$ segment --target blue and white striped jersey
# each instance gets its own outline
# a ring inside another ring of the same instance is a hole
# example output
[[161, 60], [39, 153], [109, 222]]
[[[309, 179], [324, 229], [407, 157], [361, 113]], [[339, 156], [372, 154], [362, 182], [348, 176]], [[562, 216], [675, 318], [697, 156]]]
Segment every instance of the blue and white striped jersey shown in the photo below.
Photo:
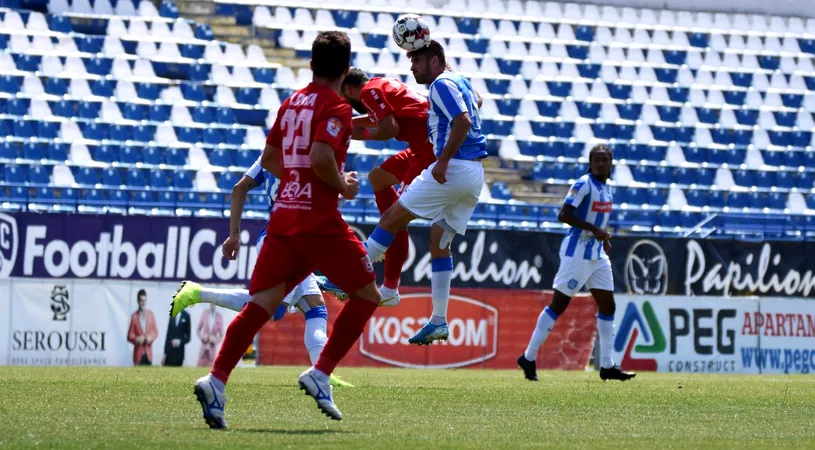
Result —
[[444, 71], [429, 87], [428, 131], [430, 139], [434, 146], [434, 152], [438, 157], [442, 152], [450, 134], [452, 119], [464, 112], [468, 112], [472, 121], [472, 126], [461, 146], [453, 157], [454, 159], [471, 160], [487, 157], [486, 144], [486, 139], [481, 130], [481, 122], [476, 93], [469, 81], [463, 76], [451, 71]]
[[[573, 185], [564, 200], [564, 204], [574, 206], [576, 210], [575, 214], [580, 219], [593, 224], [603, 230], [607, 227], [612, 210], [613, 200], [611, 186], [599, 180], [590, 174], [586, 174], [579, 178]], [[561, 245], [560, 257], [575, 257], [587, 260], [594, 260], [608, 258], [601, 242], [597, 241], [591, 232], [572, 227], [568, 232]]]
[[[261, 166], [261, 156], [256, 160], [244, 175], [255, 180], [256, 185], [262, 187], [267, 196], [269, 214], [271, 213], [275, 200], [280, 181]], [[266, 226], [264, 226], [258, 237], [257, 241], [260, 242], [266, 234]]]

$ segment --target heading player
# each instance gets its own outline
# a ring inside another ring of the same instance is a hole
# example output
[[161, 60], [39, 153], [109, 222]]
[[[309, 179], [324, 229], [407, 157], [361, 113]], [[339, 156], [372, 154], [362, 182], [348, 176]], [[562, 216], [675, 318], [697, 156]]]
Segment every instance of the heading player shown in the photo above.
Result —
[[[381, 214], [394, 204], [406, 187], [425, 169], [436, 161], [432, 143], [428, 140], [427, 125], [428, 100], [397, 79], [376, 77], [371, 79], [360, 68], [351, 68], [342, 85], [342, 94], [357, 111], [368, 116], [355, 118], [352, 138], [358, 140], [387, 140], [393, 138], [408, 143], [409, 148], [394, 155], [369, 172], [368, 177], [374, 192], [377, 206]], [[383, 306], [396, 306], [399, 302], [398, 286], [402, 267], [408, 257], [409, 247], [408, 233], [406, 228], [397, 232], [385, 255], [384, 281], [380, 291], [383, 298]], [[392, 186], [400, 184], [398, 191]]]
[[[303, 311], [305, 318], [305, 326], [304, 341], [311, 363], [315, 363], [327, 340], [327, 322], [328, 312], [318, 284], [318, 278], [311, 274], [290, 292], [272, 316], [273, 322], [282, 319], [288, 309]], [[230, 260], [237, 258], [240, 245], [241, 221], [247, 194], [252, 189], [262, 186], [267, 196], [269, 212], [272, 211], [277, 193], [279, 181], [261, 166], [261, 155], [233, 187], [230, 208], [230, 234], [222, 245], [223, 257]], [[192, 281], [184, 281], [172, 300], [170, 315], [174, 317], [184, 309], [201, 302], [214, 304], [235, 311], [240, 311], [252, 299], [247, 289], [224, 289], [204, 287]], [[258, 251], [262, 246], [267, 233], [265, 226], [256, 238]], [[331, 384], [337, 386], [354, 386], [332, 375]]]
[[600, 354], [600, 378], [604, 380], [613, 379], [624, 381], [633, 378], [636, 374], [623, 371], [614, 364], [612, 354], [614, 313], [616, 309], [613, 291], [613, 276], [608, 254], [611, 249], [611, 236], [606, 229], [612, 210], [613, 200], [611, 187], [607, 183], [613, 167], [612, 150], [604, 145], [597, 145], [591, 149], [589, 156], [589, 171], [573, 184], [558, 215], [558, 219], [571, 227], [563, 240], [560, 251], [560, 266], [554, 280], [554, 294], [552, 302], [540, 314], [536, 326], [525, 353], [516, 360], [529, 381], [538, 381], [535, 360], [539, 348], [547, 338], [557, 318], [564, 313], [571, 299], [580, 288], [587, 284], [598, 306], [597, 323]]
[[225, 428], [224, 409], [225, 402], [224, 389], [230, 374], [257, 332], [277, 309], [284, 297], [314, 271], [318, 270], [351, 295], [334, 323], [333, 330], [316, 364], [300, 375], [299, 384], [317, 402], [318, 408], [333, 419], [341, 420], [342, 415], [334, 403], [328, 376], [355, 343], [381, 300], [376, 284], [372, 265], [362, 245], [338, 211], [339, 195], [352, 200], [357, 194], [360, 186], [354, 174], [343, 174], [351, 132], [352, 108], [339, 94], [341, 83], [349, 68], [352, 44], [346, 34], [332, 31], [319, 33], [311, 46], [313, 82], [285, 100], [280, 108], [262, 157], [262, 166], [281, 180], [278, 196], [267, 227], [267, 234], [250, 282], [251, 300], [229, 325], [221, 348], [209, 374], [195, 381], [195, 391], [207, 423], [214, 428]]
[[438, 160], [416, 178], [393, 206], [386, 211], [377, 227], [367, 239], [366, 246], [372, 260], [378, 260], [390, 246], [396, 233], [417, 217], [431, 220], [430, 248], [432, 272], [431, 281], [433, 312], [429, 322], [414, 336], [409, 339], [410, 343], [422, 345], [447, 338], [449, 333], [446, 319], [453, 268], [450, 246], [455, 234], [463, 234], [478, 202], [484, 181], [484, 171], [481, 161], [487, 157], [486, 139], [482, 132], [478, 106], [478, 97], [467, 78], [447, 69], [443, 46], [432, 40], [425, 47], [408, 53], [412, 63], [411, 68], [417, 83], [429, 85], [428, 133]]

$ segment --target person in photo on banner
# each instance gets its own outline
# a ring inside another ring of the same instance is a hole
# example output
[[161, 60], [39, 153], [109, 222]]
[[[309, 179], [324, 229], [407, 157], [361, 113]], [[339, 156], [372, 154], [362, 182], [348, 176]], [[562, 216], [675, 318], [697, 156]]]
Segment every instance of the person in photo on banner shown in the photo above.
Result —
[[611, 236], [606, 230], [612, 210], [612, 188], [608, 183], [613, 167], [613, 157], [611, 149], [605, 145], [597, 145], [589, 151], [589, 171], [572, 184], [557, 219], [571, 227], [562, 242], [560, 250], [560, 266], [554, 280], [554, 293], [552, 301], [540, 314], [534, 331], [525, 352], [516, 360], [528, 380], [537, 382], [536, 357], [539, 349], [549, 335], [558, 317], [564, 313], [572, 298], [584, 285], [588, 287], [598, 307], [597, 320], [597, 332], [599, 336], [600, 368], [600, 379], [624, 381], [633, 378], [636, 374], [623, 371], [613, 360], [613, 324], [616, 307], [613, 292], [614, 288], [612, 270], [608, 254], [611, 250]]
[[[292, 312], [300, 311], [304, 314], [305, 324], [304, 342], [311, 364], [315, 364], [327, 340], [327, 325], [328, 313], [321, 289], [331, 290], [325, 278], [311, 274], [289, 293], [272, 316], [271, 320], [276, 321], [281, 320], [288, 310]], [[229, 260], [237, 260], [240, 244], [241, 223], [247, 195], [252, 190], [261, 186], [267, 198], [269, 212], [272, 212], [278, 192], [279, 179], [262, 167], [261, 155], [233, 187], [230, 208], [230, 234], [222, 245], [223, 257]], [[207, 303], [240, 312], [251, 299], [249, 291], [245, 289], [233, 288], [217, 288], [205, 287], [191, 281], [184, 281], [172, 300], [170, 314], [174, 316], [186, 308], [199, 303]], [[266, 238], [268, 223], [259, 234], [256, 241], [259, 253]], [[332, 373], [331, 384], [335, 386], [355, 387]], [[340, 291], [335, 289], [334, 294], [342, 300], [348, 297]], [[210, 365], [215, 356], [213, 352], [206, 366]]]
[[140, 289], [137, 294], [137, 299], [138, 309], [131, 316], [128, 334], [128, 341], [134, 345], [133, 354], [133, 361], [134, 365], [152, 365], [153, 353], [152, 346], [158, 335], [158, 331], [156, 323], [155, 317], [152, 311], [146, 308], [147, 296], [145, 289]]
[[194, 391], [208, 426], [219, 430], [227, 427], [224, 411], [226, 401], [225, 388], [231, 373], [256, 334], [271, 317], [286, 296], [315, 271], [319, 271], [335, 283], [341, 290], [350, 294], [333, 325], [333, 330], [315, 364], [300, 375], [298, 382], [301, 389], [314, 399], [319, 409], [332, 419], [341, 420], [342, 414], [335, 404], [329, 378], [338, 364], [353, 347], [381, 301], [372, 264], [356, 234], [343, 219], [339, 209], [339, 198], [354, 199], [360, 190], [356, 173], [344, 173], [352, 126], [352, 108], [339, 94], [342, 81], [350, 69], [351, 43], [345, 32], [320, 32], [313, 42], [311, 50], [312, 82], [286, 99], [279, 109], [261, 159], [262, 166], [280, 180], [279, 192], [269, 219], [266, 236], [250, 281], [251, 300], [231, 322], [210, 373], [194, 382]]
[[181, 314], [169, 318], [167, 332], [165, 338], [164, 355], [162, 359], [162, 365], [167, 366], [183, 366], [185, 355], [185, 346], [190, 342], [191, 336], [191, 320], [190, 316], [186, 311], [182, 311]]
[[484, 171], [482, 160], [487, 157], [486, 138], [482, 132], [478, 96], [467, 78], [448, 69], [442, 44], [432, 40], [426, 46], [408, 53], [411, 63], [411, 70], [418, 84], [429, 84], [428, 132], [437, 160], [421, 172], [394, 204], [383, 215], [378, 225], [364, 244], [372, 261], [378, 261], [386, 253], [400, 231], [418, 217], [431, 221], [430, 248], [432, 273], [431, 282], [433, 310], [430, 320], [408, 341], [412, 344], [427, 345], [437, 340], [446, 340], [449, 335], [447, 315], [453, 269], [452, 253], [450, 249], [455, 234], [463, 234], [478, 202], [484, 182]]
[[202, 313], [196, 330], [198, 338], [201, 342], [197, 364], [198, 367], [210, 367], [214, 360], [218, 350], [218, 346], [221, 342], [224, 336], [223, 321], [223, 316], [218, 312], [215, 304], [210, 304], [210, 307]]

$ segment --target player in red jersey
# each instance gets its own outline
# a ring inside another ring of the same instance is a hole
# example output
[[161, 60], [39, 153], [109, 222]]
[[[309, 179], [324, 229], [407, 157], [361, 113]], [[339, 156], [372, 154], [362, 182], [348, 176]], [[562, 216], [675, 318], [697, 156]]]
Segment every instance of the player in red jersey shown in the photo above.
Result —
[[342, 80], [349, 69], [351, 46], [348, 36], [341, 32], [322, 32], [312, 44], [312, 82], [284, 101], [280, 108], [262, 157], [262, 166], [281, 181], [267, 228], [267, 234], [250, 281], [251, 300], [229, 325], [221, 348], [210, 373], [195, 382], [195, 393], [202, 408], [205, 420], [211, 428], [226, 428], [224, 388], [229, 376], [256, 334], [279, 306], [285, 295], [315, 270], [319, 270], [345, 291], [352, 294], [335, 321], [332, 332], [316, 364], [299, 376], [300, 387], [316, 400], [318, 407], [331, 418], [339, 420], [343, 417], [333, 401], [328, 379], [335, 367], [355, 343], [381, 300], [376, 284], [372, 265], [361, 242], [343, 219], [338, 209], [339, 195], [351, 200], [358, 194], [359, 186], [354, 174], [342, 174], [352, 131], [352, 109], [339, 93]]
[[[382, 214], [395, 203], [402, 192], [422, 171], [436, 161], [432, 143], [428, 140], [427, 125], [428, 101], [399, 80], [391, 78], [369, 78], [367, 74], [358, 68], [352, 68], [343, 82], [342, 94], [357, 111], [368, 116], [355, 118], [352, 138], [359, 140], [387, 140], [393, 138], [408, 143], [409, 148], [393, 155], [369, 173], [368, 177], [374, 192], [378, 209]], [[405, 229], [397, 233], [385, 256], [384, 281], [380, 290], [383, 300], [382, 306], [395, 306], [399, 304], [398, 286], [402, 267], [408, 256], [409, 248], [408, 233]], [[400, 184], [398, 191], [392, 186]]]

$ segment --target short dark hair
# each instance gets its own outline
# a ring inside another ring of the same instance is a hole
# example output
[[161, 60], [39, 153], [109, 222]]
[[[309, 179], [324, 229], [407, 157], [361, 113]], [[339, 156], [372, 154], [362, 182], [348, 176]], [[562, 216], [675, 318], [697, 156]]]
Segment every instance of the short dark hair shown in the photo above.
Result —
[[357, 87], [361, 87], [370, 81], [370, 77], [362, 70], [356, 67], [351, 67], [349, 71], [346, 75], [342, 83], [342, 87], [348, 86]]
[[426, 45], [416, 50], [411, 51], [407, 54], [409, 58], [412, 58], [419, 55], [426, 54], [430, 57], [437, 56], [439, 60], [439, 64], [446, 67], [446, 61], [444, 48], [439, 42], [434, 40], [430, 40]]
[[147, 297], [146, 296], [146, 291], [144, 289], [140, 289], [137, 294], [137, 299], [141, 298], [143, 296]]
[[345, 70], [349, 67], [351, 59], [351, 43], [349, 38], [345, 33], [337, 31], [329, 31], [319, 33], [313, 42], [312, 46], [311, 55], [313, 75], [317, 77], [333, 80], [337, 79], [343, 76]]

